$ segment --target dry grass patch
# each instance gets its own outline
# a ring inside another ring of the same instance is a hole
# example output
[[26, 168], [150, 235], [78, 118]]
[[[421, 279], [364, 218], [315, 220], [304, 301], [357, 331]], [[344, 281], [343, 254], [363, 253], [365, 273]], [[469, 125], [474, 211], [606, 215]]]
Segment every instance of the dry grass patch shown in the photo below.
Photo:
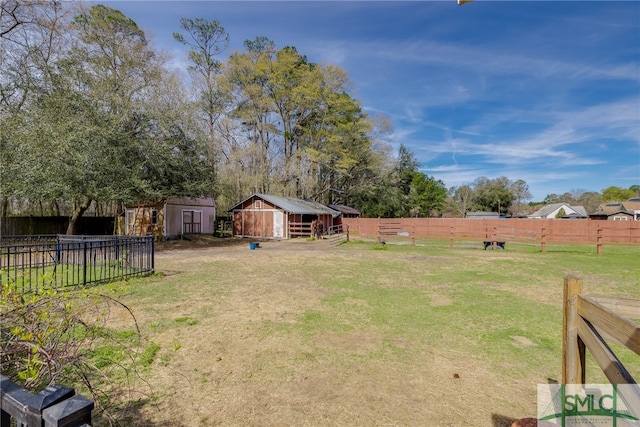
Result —
[[[561, 297], [563, 263], [572, 271], [583, 262], [600, 263], [600, 267], [590, 265], [588, 275], [601, 268], [598, 283], [606, 281], [616, 262], [611, 258], [584, 258], [570, 254], [563, 259], [525, 252], [491, 251], [387, 245], [386, 250], [372, 250], [374, 243], [350, 243], [331, 250], [326, 243], [300, 240], [288, 242], [261, 242], [260, 248], [250, 252], [247, 240], [230, 246], [161, 251], [156, 259], [157, 271], [171, 273], [137, 282], [125, 299], [140, 321], [145, 338], [162, 346], [146, 378], [155, 393], [154, 401], [142, 404], [134, 425], [149, 426], [303, 426], [370, 426], [403, 425], [446, 426], [508, 426], [514, 418], [536, 415], [536, 384], [559, 378], [561, 350]], [[631, 274], [608, 286], [616, 287], [633, 278]]]

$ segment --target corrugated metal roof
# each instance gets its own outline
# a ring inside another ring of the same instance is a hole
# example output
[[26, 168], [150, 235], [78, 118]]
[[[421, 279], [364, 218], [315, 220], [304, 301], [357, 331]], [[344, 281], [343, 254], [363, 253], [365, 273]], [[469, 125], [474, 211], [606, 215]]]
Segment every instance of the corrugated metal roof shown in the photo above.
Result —
[[253, 197], [258, 197], [282, 209], [287, 212], [295, 214], [302, 214], [313, 215], [328, 214], [335, 218], [341, 213], [321, 204], [313, 201], [288, 197], [271, 195], [258, 193], [254, 193], [249, 197], [230, 209], [232, 211], [245, 202]]
[[329, 207], [330, 208], [340, 212], [343, 214], [354, 215], [360, 215], [359, 211], [351, 207], [344, 205], [334, 204], [330, 204]]

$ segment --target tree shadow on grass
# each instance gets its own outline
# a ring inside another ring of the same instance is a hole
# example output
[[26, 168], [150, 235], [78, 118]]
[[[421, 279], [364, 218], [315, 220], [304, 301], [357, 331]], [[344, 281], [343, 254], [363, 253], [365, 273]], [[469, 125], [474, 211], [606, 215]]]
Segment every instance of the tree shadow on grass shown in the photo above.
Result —
[[[117, 408], [111, 408], [108, 415], [94, 412], [92, 422], [92, 427], [155, 427], [166, 426], [166, 423], [159, 423], [150, 419], [148, 414], [143, 412], [143, 408], [147, 407], [151, 404], [152, 410], [161, 410], [155, 407], [152, 398], [145, 398], [127, 403], [125, 407]], [[177, 425], [174, 427], [182, 427]]]

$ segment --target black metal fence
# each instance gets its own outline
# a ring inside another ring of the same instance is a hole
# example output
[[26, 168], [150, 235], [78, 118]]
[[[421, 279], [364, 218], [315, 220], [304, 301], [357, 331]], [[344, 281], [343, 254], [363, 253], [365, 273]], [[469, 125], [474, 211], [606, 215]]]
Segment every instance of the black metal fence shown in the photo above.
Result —
[[152, 236], [135, 237], [127, 236], [91, 236], [46, 235], [42, 236], [3, 236], [0, 240], [0, 286], [13, 282], [19, 292], [31, 292], [39, 289], [68, 287], [116, 280], [134, 276], [145, 275], [154, 272], [154, 245]]

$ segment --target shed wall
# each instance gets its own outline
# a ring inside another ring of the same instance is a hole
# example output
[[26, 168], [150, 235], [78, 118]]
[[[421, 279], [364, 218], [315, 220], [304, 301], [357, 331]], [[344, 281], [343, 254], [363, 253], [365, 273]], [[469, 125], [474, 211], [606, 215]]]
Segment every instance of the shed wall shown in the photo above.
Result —
[[248, 237], [273, 238], [274, 237], [274, 212], [279, 211], [276, 209], [261, 209], [257, 210], [247, 209], [233, 211], [233, 236]]
[[238, 208], [233, 211], [233, 236], [249, 237], [274, 238], [274, 233], [273, 227], [274, 221], [273, 217], [275, 211], [281, 211], [276, 207], [263, 199], [256, 197], [252, 197], [241, 204]]
[[165, 206], [165, 220], [164, 229], [166, 237], [174, 237], [183, 234], [183, 211], [190, 211], [198, 212], [201, 214], [200, 221], [200, 234], [213, 234], [215, 231], [215, 219], [216, 211], [215, 206], [208, 205], [201, 199], [197, 199], [187, 204], [175, 203], [179, 201], [182, 202], [189, 201], [189, 199], [174, 200], [176, 201], [168, 201]]

